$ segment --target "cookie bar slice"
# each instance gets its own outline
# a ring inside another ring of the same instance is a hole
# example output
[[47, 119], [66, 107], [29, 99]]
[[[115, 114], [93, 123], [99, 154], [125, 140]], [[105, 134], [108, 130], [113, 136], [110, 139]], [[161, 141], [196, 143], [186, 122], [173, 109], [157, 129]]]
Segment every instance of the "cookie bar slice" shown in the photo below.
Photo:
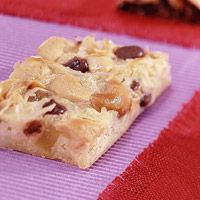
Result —
[[105, 152], [113, 145], [128, 128], [135, 119], [142, 111], [153, 103], [156, 99], [171, 83], [170, 68], [167, 55], [163, 53], [144, 50], [140, 47], [136, 46], [119, 46], [108, 40], [96, 40], [92, 37], [87, 37], [81, 40], [77, 40], [73, 41], [58, 37], [51, 37], [38, 48], [38, 56], [28, 58], [22, 62], [16, 63], [13, 71], [8, 80], [1, 82], [0, 87], [0, 147], [19, 151], [51, 159], [55, 159], [76, 165], [81, 168], [88, 168]]
[[138, 13], [138, 14], [145, 15], [161, 16], [161, 17], [178, 19], [187, 21], [192, 22], [199, 23], [200, 21], [200, 1], [198, 0], [125, 0], [121, 0], [118, 6], [120, 10]]

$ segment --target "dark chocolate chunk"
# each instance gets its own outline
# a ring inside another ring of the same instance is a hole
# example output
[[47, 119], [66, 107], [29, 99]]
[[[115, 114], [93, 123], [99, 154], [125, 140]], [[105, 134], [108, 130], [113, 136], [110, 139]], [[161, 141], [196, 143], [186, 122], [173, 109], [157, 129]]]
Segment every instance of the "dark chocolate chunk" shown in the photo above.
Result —
[[167, 0], [161, 0], [157, 3], [146, 3], [128, 2], [123, 2], [119, 5], [119, 9], [124, 11], [133, 12], [137, 13], [141, 15], [159, 16], [166, 17], [171, 17], [173, 14], [174, 13], [173, 10], [169, 4]]
[[47, 92], [40, 90], [38, 90], [36, 91], [34, 96], [29, 96], [28, 101], [31, 102], [35, 101], [39, 101], [44, 98], [49, 96]]
[[76, 43], [78, 46], [82, 44], [82, 41], [80, 40], [79, 39]]
[[131, 85], [131, 89], [134, 91], [138, 89], [140, 85], [138, 81], [134, 80], [133, 80]]
[[150, 94], [143, 94], [145, 95], [141, 98], [140, 102], [140, 106], [143, 107], [147, 106], [151, 101], [152, 97], [152, 95]]
[[65, 113], [67, 110], [64, 106], [59, 104], [53, 99], [49, 100], [51, 101], [45, 103], [43, 106], [43, 108], [49, 106], [53, 104], [55, 104], [55, 106], [52, 110], [45, 113], [45, 115], [49, 114], [54, 115], [59, 115]]
[[78, 71], [82, 71], [80, 72], [84, 73], [86, 72], [89, 71], [89, 65], [86, 59], [77, 57], [73, 57], [75, 58], [70, 59], [67, 63], [63, 64], [64, 66], [69, 67], [74, 70]]
[[189, 1], [184, 0], [185, 6], [184, 11], [185, 15], [185, 19], [188, 21], [190, 21], [196, 23], [200, 23], [200, 11], [197, 6], [196, 6]]
[[151, 3], [143, 4], [139, 4], [131, 2], [125, 2], [127, 1], [123, 2], [117, 7], [120, 9], [120, 10], [132, 12], [136, 12], [142, 15], [146, 14], [147, 15], [155, 15], [158, 11], [159, 7], [156, 5]]
[[170, 4], [169, 1], [165, 0], [160, 0], [159, 2], [155, 3], [138, 3], [137, 1], [133, 2], [125, 1], [119, 4], [118, 8], [123, 11], [128, 12], [132, 12], [136, 13], [140, 15], [144, 15], [157, 16], [167, 18], [172, 18], [194, 23], [200, 23], [200, 12], [197, 6], [196, 6], [189, 1], [187, 0], [182, 0], [183, 6], [180, 10]]
[[135, 58], [142, 57], [144, 56], [144, 52], [142, 48], [137, 46], [126, 46], [118, 48], [115, 52], [114, 52], [117, 57], [121, 59]]
[[38, 120], [34, 120], [32, 121], [27, 123], [26, 126], [24, 130], [24, 134], [27, 135], [31, 135], [36, 133], [40, 133], [42, 130], [42, 125], [40, 121]]

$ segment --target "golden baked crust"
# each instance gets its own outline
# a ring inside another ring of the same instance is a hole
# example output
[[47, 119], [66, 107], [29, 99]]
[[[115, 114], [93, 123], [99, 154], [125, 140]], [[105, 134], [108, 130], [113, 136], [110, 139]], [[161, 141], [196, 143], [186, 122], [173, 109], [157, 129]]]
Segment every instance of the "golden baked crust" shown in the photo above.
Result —
[[25, 61], [16, 63], [14, 69], [9, 79], [0, 84], [0, 147], [16, 150], [52, 159], [58, 159], [62, 161], [74, 164], [82, 168], [90, 167], [128, 128], [134, 120], [146, 107], [150, 106], [161, 93], [169, 86], [171, 81], [169, 64], [167, 55], [163, 53], [157, 52], [145, 51], [139, 47], [135, 46], [120, 47], [109, 40], [103, 40], [97, 41], [92, 37], [88, 37], [84, 38], [80, 41], [73, 41], [57, 37], [51, 37], [38, 48], [38, 56], [27, 58]]

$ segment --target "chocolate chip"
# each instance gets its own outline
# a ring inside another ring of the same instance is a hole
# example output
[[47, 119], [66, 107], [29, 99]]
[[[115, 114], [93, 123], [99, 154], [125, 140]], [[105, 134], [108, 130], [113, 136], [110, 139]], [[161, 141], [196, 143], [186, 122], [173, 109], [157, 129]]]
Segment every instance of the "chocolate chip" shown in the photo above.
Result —
[[118, 8], [121, 10], [130, 12], [134, 12], [138, 13], [142, 15], [144, 14], [149, 15], [153, 15], [157, 14], [158, 10], [159, 10], [159, 6], [151, 3], [139, 4], [132, 2], [126, 2], [126, 1], [119, 4]]
[[143, 94], [145, 95], [141, 98], [140, 102], [140, 106], [143, 107], [147, 106], [151, 101], [152, 97], [152, 95], [150, 94]]
[[32, 121], [27, 123], [25, 128], [23, 132], [24, 132], [25, 135], [31, 135], [36, 133], [40, 133], [42, 130], [42, 125], [40, 121], [38, 120], [34, 120]]
[[8, 94], [8, 92], [6, 92], [2, 94], [3, 99], [7, 99], [6, 98]]
[[142, 57], [144, 56], [144, 52], [142, 48], [137, 46], [123, 46], [125, 47], [121, 47], [117, 49], [114, 53], [118, 58], [122, 59], [135, 58]]
[[35, 101], [39, 101], [44, 98], [49, 96], [47, 92], [40, 90], [38, 90], [36, 91], [34, 96], [29, 96], [28, 101], [31, 102]]
[[67, 110], [64, 106], [59, 104], [53, 99], [52, 99], [48, 102], [47, 102], [43, 105], [43, 109], [44, 108], [53, 104], [55, 104], [55, 106], [52, 110], [45, 113], [45, 115], [49, 114], [54, 115], [59, 115], [65, 113]]
[[76, 43], [78, 46], [82, 44], [82, 41], [80, 40], [79, 39]]
[[166, 18], [171, 18], [183, 20], [195, 23], [199, 23], [200, 21], [200, 14], [199, 9], [190, 2], [191, 1], [186, 0], [180, 1], [183, 3], [183, 7], [180, 9], [178, 9], [170, 4], [169, 1], [165, 0], [161, 0], [157, 2], [159, 3], [154, 3], [148, 2], [150, 3], [140, 4], [136, 2], [138, 1], [125, 1], [119, 4], [118, 8], [123, 11], [129, 12], [133, 12], [141, 15], [160, 16]]
[[82, 71], [80, 72], [84, 73], [86, 72], [89, 71], [89, 66], [87, 60], [83, 58], [75, 57], [71, 59], [66, 63], [62, 65], [65, 65], [63, 66], [69, 67], [74, 70], [78, 71]]
[[131, 89], [134, 91], [138, 89], [140, 85], [138, 81], [134, 80], [133, 80], [131, 85]]

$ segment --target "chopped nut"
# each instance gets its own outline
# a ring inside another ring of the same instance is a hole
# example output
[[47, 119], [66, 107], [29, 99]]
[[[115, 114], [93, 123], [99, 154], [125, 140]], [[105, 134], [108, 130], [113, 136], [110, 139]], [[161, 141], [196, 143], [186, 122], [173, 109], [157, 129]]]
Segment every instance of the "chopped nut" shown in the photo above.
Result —
[[81, 81], [80, 78], [68, 73], [64, 74], [66, 75], [61, 75], [56, 77], [48, 86], [49, 90], [53, 91], [58, 95], [61, 97], [69, 99], [69, 100], [74, 102], [81, 101], [85, 101], [89, 100], [90, 96], [93, 92], [90, 88], [83, 86], [80, 81]]
[[41, 90], [38, 90], [36, 91], [34, 96], [29, 96], [28, 101], [31, 102], [35, 101], [39, 101], [44, 98], [49, 96], [50, 95], [46, 92]]
[[60, 57], [63, 53], [64, 49], [68, 43], [68, 42], [65, 38], [59, 37], [50, 37], [49, 39], [41, 44], [37, 51], [39, 55], [45, 58], [50, 60], [54, 60], [54, 61]]
[[28, 85], [27, 89], [29, 90], [32, 89], [36, 87], [44, 88], [44, 85], [38, 81], [33, 81]]
[[[38, 82], [38, 84], [42, 84], [38, 81], [43, 81], [42, 80], [44, 76], [49, 76], [51, 73], [51, 71], [48, 66], [47, 63], [49, 63], [49, 61], [39, 57], [32, 57], [28, 58], [20, 63], [16, 63], [14, 67], [16, 69], [11, 73], [10, 78], [15, 79], [24, 80], [28, 81], [33, 80], [34, 82]], [[39, 87], [41, 87], [40, 85]]]
[[7, 81], [3, 81], [0, 86], [0, 101], [6, 98], [7, 95], [12, 86], [15, 82], [12, 80], [5, 80]]

